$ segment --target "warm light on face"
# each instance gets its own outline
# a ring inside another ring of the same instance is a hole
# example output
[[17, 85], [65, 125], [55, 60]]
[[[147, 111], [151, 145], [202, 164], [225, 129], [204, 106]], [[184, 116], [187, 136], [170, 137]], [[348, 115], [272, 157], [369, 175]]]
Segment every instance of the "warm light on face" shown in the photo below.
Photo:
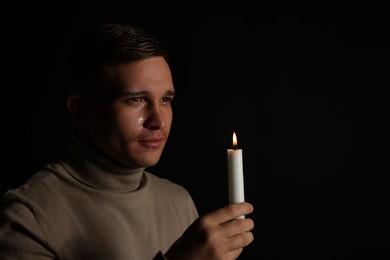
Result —
[[233, 134], [233, 147], [237, 147], [237, 139], [235, 131]]

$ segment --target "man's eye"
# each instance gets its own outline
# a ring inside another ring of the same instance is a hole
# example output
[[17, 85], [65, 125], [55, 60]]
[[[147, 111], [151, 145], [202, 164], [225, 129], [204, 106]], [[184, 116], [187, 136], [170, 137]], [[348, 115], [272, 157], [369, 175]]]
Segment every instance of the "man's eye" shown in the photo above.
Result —
[[142, 98], [140, 97], [133, 97], [129, 99], [128, 98], [128, 102], [141, 102], [142, 100]]
[[169, 103], [172, 102], [173, 98], [171, 97], [165, 97], [160, 100], [163, 102]]

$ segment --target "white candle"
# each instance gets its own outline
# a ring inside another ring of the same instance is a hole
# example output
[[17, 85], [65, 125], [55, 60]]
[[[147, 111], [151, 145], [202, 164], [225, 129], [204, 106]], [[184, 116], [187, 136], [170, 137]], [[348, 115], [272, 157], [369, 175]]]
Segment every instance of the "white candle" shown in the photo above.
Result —
[[[228, 163], [228, 172], [229, 194], [229, 204], [237, 203], [245, 202], [244, 193], [243, 167], [242, 150], [237, 148], [237, 138], [235, 132], [233, 134], [233, 149], [227, 149]], [[244, 216], [240, 216], [240, 218], [244, 218]]]

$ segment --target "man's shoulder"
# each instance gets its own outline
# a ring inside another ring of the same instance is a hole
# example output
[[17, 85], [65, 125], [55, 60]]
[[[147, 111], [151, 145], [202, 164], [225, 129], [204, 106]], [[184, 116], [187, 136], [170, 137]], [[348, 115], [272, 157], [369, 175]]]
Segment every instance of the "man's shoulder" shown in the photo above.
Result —
[[3, 202], [18, 200], [22, 201], [40, 197], [44, 198], [48, 198], [54, 194], [51, 193], [56, 193], [57, 188], [57, 184], [61, 182], [59, 179], [61, 169], [60, 163], [56, 162], [52, 162], [45, 165], [39, 170], [35, 172], [22, 184], [17, 187], [9, 189], [2, 197]]

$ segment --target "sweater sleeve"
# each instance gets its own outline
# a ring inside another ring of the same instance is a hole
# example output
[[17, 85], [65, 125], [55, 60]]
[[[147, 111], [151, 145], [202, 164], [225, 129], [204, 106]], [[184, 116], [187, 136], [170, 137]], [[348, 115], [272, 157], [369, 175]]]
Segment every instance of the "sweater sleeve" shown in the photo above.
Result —
[[0, 210], [0, 259], [5, 260], [42, 260], [55, 259], [55, 257], [48, 247], [46, 241], [45, 234], [42, 229], [38, 220], [31, 209], [23, 203], [15, 201], [4, 202], [3, 200]]

